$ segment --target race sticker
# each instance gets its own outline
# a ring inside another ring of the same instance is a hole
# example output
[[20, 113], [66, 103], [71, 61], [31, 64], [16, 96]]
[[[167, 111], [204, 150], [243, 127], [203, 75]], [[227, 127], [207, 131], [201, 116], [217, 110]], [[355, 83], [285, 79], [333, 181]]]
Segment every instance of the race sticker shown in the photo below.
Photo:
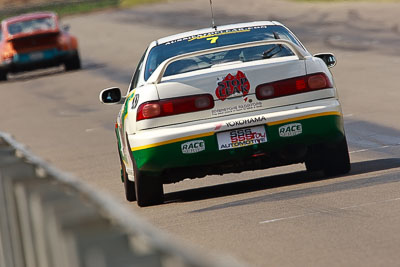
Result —
[[181, 149], [183, 154], [191, 154], [200, 152], [205, 150], [205, 142], [202, 140], [196, 140], [188, 142], [187, 142], [181, 145]]
[[299, 123], [292, 123], [290, 124], [284, 125], [278, 128], [279, 135], [281, 137], [291, 137], [296, 136], [302, 133], [302, 125]]
[[262, 124], [261, 126], [258, 126], [240, 129], [223, 132], [217, 134], [218, 145], [220, 150], [244, 147], [267, 142], [267, 138], [265, 128]]
[[229, 74], [221, 81], [217, 82], [218, 87], [217, 87], [215, 92], [218, 99], [222, 101], [231, 96], [245, 96], [249, 93], [250, 89], [250, 84], [246, 76], [243, 72], [239, 71], [238, 71], [236, 75]]

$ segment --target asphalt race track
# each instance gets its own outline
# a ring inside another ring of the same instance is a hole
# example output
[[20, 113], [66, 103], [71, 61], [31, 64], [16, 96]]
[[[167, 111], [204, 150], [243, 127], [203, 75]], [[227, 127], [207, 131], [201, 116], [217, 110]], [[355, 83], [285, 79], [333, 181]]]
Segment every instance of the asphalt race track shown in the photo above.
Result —
[[119, 175], [119, 164], [113, 126], [120, 107], [100, 105], [98, 95], [101, 89], [115, 85], [126, 90], [136, 63], [150, 41], [173, 33], [210, 26], [208, 0], [193, 0], [150, 5], [130, 10], [111, 10], [63, 19], [80, 41], [83, 70], [67, 73], [61, 68], [31, 72], [10, 77], [9, 81], [0, 84], [0, 130], [11, 133], [17, 141], [28, 145], [32, 151], [61, 169], [72, 173], [107, 194], [111, 194], [125, 206], [144, 217], [151, 223], [179, 238], [211, 252], [227, 254], [251, 266], [398, 266], [400, 259], [400, 90], [399, 82], [400, 48], [400, 4], [391, 3], [337, 4], [302, 4], [268, 0], [237, 1], [214, 0], [217, 24], [258, 20], [277, 20], [288, 25], [312, 53], [332, 51], [338, 58], [338, 64], [333, 71], [342, 102], [353, 170], [346, 176], [325, 179], [317, 174], [306, 174], [303, 164], [261, 171], [210, 177], [165, 186], [167, 204], [142, 209], [124, 200], [123, 187]]

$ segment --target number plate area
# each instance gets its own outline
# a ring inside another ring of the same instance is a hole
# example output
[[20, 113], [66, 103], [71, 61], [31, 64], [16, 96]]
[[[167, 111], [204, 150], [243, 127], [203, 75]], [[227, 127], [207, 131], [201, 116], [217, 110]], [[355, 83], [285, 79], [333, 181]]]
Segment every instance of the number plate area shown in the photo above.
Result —
[[256, 144], [267, 143], [267, 137], [264, 125], [259, 126], [251, 127], [239, 129], [218, 133], [217, 136], [219, 150], [231, 149], [249, 146]]
[[29, 57], [30, 59], [35, 61], [36, 60], [40, 60], [44, 58], [44, 53], [40, 52], [36, 52], [29, 54]]

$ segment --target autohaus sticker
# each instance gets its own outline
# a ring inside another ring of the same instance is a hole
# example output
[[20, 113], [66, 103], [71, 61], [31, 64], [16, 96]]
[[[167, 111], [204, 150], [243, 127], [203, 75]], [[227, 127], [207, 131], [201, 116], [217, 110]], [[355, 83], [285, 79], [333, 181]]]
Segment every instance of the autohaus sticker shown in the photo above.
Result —
[[185, 154], [191, 154], [200, 152], [205, 150], [205, 142], [202, 140], [195, 140], [193, 141], [187, 142], [182, 144], [181, 147], [182, 153]]
[[291, 137], [296, 136], [302, 133], [302, 125], [299, 123], [293, 123], [291, 124], [284, 125], [280, 127], [279, 126], [278, 132], [279, 130], [279, 136], [282, 137]]

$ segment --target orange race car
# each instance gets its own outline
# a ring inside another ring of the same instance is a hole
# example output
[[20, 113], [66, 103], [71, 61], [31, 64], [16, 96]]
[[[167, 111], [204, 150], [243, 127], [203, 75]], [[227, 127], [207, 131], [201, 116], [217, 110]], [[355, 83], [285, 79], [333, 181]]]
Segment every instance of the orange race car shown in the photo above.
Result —
[[0, 80], [7, 80], [7, 74], [20, 72], [49, 67], [58, 66], [64, 64], [66, 71], [80, 69], [81, 65], [78, 49], [77, 38], [68, 33], [68, 27], [60, 28], [57, 15], [52, 12], [39, 12], [37, 13], [31, 13], [5, 19], [1, 22], [0, 35]]

